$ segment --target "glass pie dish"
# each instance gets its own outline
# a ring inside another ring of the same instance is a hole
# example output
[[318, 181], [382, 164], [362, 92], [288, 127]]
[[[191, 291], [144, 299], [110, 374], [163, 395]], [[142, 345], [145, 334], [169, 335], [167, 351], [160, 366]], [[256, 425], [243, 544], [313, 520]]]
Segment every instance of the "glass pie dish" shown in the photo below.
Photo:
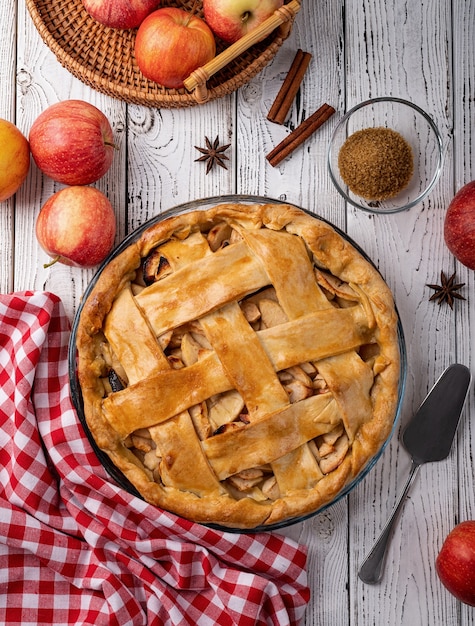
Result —
[[313, 516], [349, 493], [374, 466], [394, 431], [399, 416], [405, 382], [406, 358], [402, 328], [390, 292], [376, 268], [356, 244], [326, 221], [298, 207], [267, 198], [248, 196], [226, 196], [189, 202], [157, 216], [129, 235], [101, 266], [86, 291], [73, 323], [69, 353], [71, 394], [81, 422], [103, 466], [122, 487], [149, 502], [195, 522], [230, 531], [251, 532], [281, 528]]

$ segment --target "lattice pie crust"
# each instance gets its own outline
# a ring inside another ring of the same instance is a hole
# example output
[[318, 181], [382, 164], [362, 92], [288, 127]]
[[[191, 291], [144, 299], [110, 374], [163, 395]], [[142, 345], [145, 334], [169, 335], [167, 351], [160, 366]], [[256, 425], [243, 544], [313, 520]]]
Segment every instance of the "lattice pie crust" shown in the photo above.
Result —
[[347, 483], [358, 475], [390, 434], [396, 410], [399, 370], [397, 318], [391, 294], [378, 272], [332, 227], [287, 204], [223, 204], [175, 216], [153, 225], [105, 267], [83, 306], [77, 331], [78, 373], [88, 427], [98, 444], [147, 501], [194, 521], [238, 528], [254, 528], [310, 513], [333, 499]]

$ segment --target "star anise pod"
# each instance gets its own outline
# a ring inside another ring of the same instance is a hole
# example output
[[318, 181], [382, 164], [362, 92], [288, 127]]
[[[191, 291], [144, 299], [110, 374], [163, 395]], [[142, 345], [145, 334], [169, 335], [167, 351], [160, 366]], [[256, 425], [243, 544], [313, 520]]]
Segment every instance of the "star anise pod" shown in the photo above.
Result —
[[440, 279], [441, 281], [441, 285], [433, 284], [427, 284], [428, 287], [435, 290], [435, 293], [428, 299], [431, 301], [436, 301], [440, 306], [445, 300], [452, 310], [455, 299], [465, 300], [467, 299], [457, 292], [466, 284], [464, 283], [455, 284], [455, 279], [456, 273], [454, 272], [448, 279], [445, 273], [441, 271]]
[[223, 153], [229, 148], [231, 144], [228, 144], [220, 146], [219, 141], [219, 137], [218, 135], [212, 143], [207, 136], [206, 138], [205, 136], [206, 148], [195, 146], [195, 148], [204, 155], [194, 160], [197, 161], [207, 162], [206, 171], [206, 175], [210, 172], [215, 164], [220, 166], [225, 169], [228, 169], [224, 161], [230, 159]]

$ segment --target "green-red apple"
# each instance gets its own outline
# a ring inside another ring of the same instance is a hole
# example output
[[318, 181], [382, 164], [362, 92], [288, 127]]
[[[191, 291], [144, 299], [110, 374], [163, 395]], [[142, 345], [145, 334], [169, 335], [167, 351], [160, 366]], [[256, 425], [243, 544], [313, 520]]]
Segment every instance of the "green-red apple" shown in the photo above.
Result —
[[249, 32], [253, 30], [274, 13], [276, 9], [280, 8], [283, 4], [283, 0], [203, 0], [203, 8], [205, 20], [216, 35], [226, 42], [233, 43]]
[[0, 119], [0, 203], [14, 195], [25, 179], [28, 173], [30, 165], [30, 151], [28, 141], [18, 128], [12, 123], [4, 119]]
[[87, 267], [92, 267], [103, 261], [111, 250], [114, 243], [116, 228], [115, 213], [107, 197], [94, 187], [82, 186], [70, 186], [57, 192], [47, 200], [41, 209], [36, 222], [36, 235], [39, 243], [44, 250], [53, 260], [70, 266]]
[[49, 106], [35, 120], [30, 130], [29, 139], [31, 152], [38, 168], [55, 181], [70, 185], [87, 185], [100, 179], [110, 168], [115, 150], [112, 130], [106, 115], [95, 106], [82, 100], [67, 100]]
[[138, 29], [135, 42], [135, 56], [137, 64], [144, 76], [153, 81], [168, 88], [183, 88], [184, 81], [193, 71], [209, 62], [216, 55], [216, 46], [214, 36], [208, 25], [199, 17], [176, 7], [163, 7], [147, 16]]
[[160, 4], [160, 0], [81, 0], [86, 10], [95, 20], [104, 25], [112, 28], [121, 29], [129, 29], [138, 27], [148, 14], [157, 9]]

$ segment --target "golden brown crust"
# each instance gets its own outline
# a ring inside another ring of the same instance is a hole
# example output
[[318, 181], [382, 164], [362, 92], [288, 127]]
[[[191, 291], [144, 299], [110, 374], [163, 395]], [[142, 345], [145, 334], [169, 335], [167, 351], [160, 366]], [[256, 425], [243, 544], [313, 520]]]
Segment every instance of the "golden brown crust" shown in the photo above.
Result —
[[[139, 238], [105, 267], [83, 306], [77, 330], [78, 374], [88, 426], [97, 443], [147, 501], [195, 521], [239, 528], [252, 528], [306, 515], [333, 500], [379, 450], [390, 433], [397, 407], [399, 370], [397, 318], [391, 293], [375, 268], [326, 222], [314, 218], [290, 205], [228, 203], [171, 217], [146, 229]], [[152, 262], [159, 253], [152, 284], [144, 285], [141, 278], [142, 264]]]

